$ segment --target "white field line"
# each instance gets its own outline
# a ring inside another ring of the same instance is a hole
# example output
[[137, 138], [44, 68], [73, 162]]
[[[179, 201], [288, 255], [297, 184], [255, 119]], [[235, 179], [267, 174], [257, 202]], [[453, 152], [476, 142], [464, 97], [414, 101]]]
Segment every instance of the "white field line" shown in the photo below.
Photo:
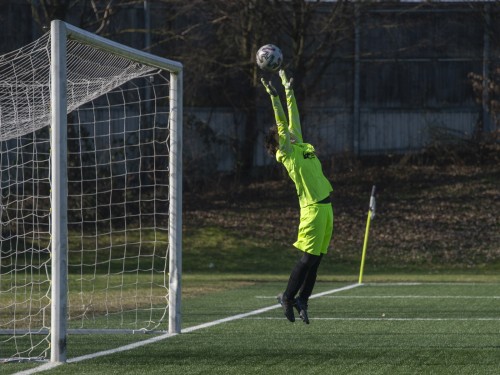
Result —
[[[320, 320], [343, 321], [468, 321], [500, 321], [500, 318], [417, 318], [419, 317], [411, 318], [388, 318], [384, 317], [378, 318], [355, 318], [357, 317], [349, 318], [342, 317], [336, 318], [308, 318], [311, 320]], [[270, 317], [252, 317], [251, 320], [277, 320], [282, 318]]]
[[328, 296], [325, 298], [348, 299], [500, 299], [500, 296], [455, 296], [451, 295], [445, 296], [437, 296], [415, 295], [393, 295], [395, 296], [387, 295], [380, 295], [376, 296]]
[[[455, 296], [451, 295], [445, 296], [437, 296], [415, 295], [367, 295], [361, 296], [325, 296], [325, 298], [342, 299], [500, 299], [500, 296]], [[273, 299], [277, 297], [272, 296], [255, 296], [255, 298], [260, 299]]]
[[[398, 296], [384, 295], [380, 295], [376, 296], [325, 296], [325, 298], [336, 299], [465, 299], [469, 299], [474, 300], [475, 299], [496, 300], [500, 300], [500, 296], [436, 296], [414, 295], [402, 295]], [[277, 297], [271, 296], [259, 296], [255, 296], [256, 299], [274, 299]]]
[[[75, 363], [90, 359], [96, 358], [133, 349], [170, 338], [179, 335], [167, 333], [145, 340], [112, 349], [73, 358], [67, 360], [67, 363]], [[239, 314], [225, 318], [195, 326], [182, 329], [182, 333], [187, 333], [210, 327], [224, 323], [249, 317], [282, 307], [279, 303], [274, 305], [245, 313]], [[52, 369], [62, 364], [63, 363], [54, 363], [50, 362], [38, 367], [28, 370], [19, 372], [14, 375], [29, 375]], [[310, 297], [312, 299], [347, 290], [363, 285], [364, 284], [353, 284], [347, 286], [315, 294]]]
[[432, 286], [433, 285], [440, 285], [463, 286], [467, 286], [490, 285], [500, 285], [500, 283], [494, 282], [483, 282], [485, 283], [479, 282], [375, 282], [371, 283], [363, 283], [363, 285], [368, 286], [407, 286], [424, 285], [424, 286], [428, 285]]

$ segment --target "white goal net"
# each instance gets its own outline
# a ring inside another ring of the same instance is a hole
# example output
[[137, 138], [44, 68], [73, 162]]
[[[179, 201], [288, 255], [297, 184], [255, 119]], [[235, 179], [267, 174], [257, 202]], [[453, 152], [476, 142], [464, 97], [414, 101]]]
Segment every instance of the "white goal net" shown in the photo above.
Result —
[[[172, 219], [173, 213], [180, 211], [178, 200], [174, 212], [171, 206], [174, 191], [181, 186], [171, 176], [180, 171], [172, 160], [172, 119], [177, 120], [172, 95], [180, 103], [179, 83], [172, 85], [172, 74], [178, 74], [176, 63], [166, 60], [166, 68], [161, 67], [163, 60], [149, 65], [152, 56], [117, 45], [72, 28], [66, 43], [66, 93], [67, 105], [65, 113], [67, 144], [53, 144], [53, 112], [58, 106], [53, 97], [54, 59], [51, 50], [53, 35], [47, 34], [29, 45], [0, 57], [0, 356], [3, 360], [40, 359], [65, 360], [65, 352], [53, 358], [54, 334], [65, 341], [66, 332], [55, 332], [50, 318], [57, 309], [65, 314], [67, 331], [96, 332], [143, 332], [177, 330], [179, 305], [172, 304], [170, 285], [178, 286], [180, 270], [171, 268], [172, 242], [179, 243], [179, 238], [172, 239], [172, 230], [179, 234], [180, 216]], [[64, 198], [66, 210], [54, 216], [55, 201], [60, 199], [53, 183], [54, 161], [63, 149], [67, 194]], [[54, 221], [65, 227], [64, 238], [54, 237]], [[54, 279], [54, 270], [63, 265], [62, 281]], [[59, 288], [63, 301], [54, 301], [54, 288]], [[60, 241], [64, 256], [53, 254]]]

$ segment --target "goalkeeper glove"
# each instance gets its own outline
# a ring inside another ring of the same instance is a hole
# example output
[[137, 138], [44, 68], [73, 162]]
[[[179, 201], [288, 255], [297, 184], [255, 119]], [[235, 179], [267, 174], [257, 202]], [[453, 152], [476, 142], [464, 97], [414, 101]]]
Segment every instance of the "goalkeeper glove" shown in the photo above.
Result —
[[279, 72], [281, 79], [283, 85], [286, 90], [289, 90], [293, 88], [293, 78], [287, 79], [285, 71], [282, 69], [280, 69]]
[[276, 90], [270, 81], [266, 83], [264, 79], [265, 78], [261, 78], [261, 81], [265, 88], [268, 94], [272, 96], [278, 96], [278, 94]]

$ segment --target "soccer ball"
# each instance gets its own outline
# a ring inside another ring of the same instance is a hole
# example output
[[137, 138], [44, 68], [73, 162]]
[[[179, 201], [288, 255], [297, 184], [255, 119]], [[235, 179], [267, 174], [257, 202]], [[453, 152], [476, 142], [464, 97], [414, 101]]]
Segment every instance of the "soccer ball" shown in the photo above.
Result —
[[268, 44], [259, 48], [256, 55], [256, 61], [258, 66], [263, 70], [273, 72], [277, 71], [280, 68], [283, 61], [283, 56], [281, 50], [276, 46], [272, 44]]

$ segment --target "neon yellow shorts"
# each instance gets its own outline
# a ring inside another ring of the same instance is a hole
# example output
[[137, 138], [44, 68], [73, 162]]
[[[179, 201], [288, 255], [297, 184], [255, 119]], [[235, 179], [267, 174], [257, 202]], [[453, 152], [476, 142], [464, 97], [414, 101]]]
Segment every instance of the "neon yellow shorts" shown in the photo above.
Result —
[[294, 244], [295, 247], [305, 252], [315, 255], [326, 254], [332, 237], [333, 227], [333, 211], [332, 206], [329, 202], [328, 204], [313, 204], [300, 209], [300, 221], [297, 240]]

